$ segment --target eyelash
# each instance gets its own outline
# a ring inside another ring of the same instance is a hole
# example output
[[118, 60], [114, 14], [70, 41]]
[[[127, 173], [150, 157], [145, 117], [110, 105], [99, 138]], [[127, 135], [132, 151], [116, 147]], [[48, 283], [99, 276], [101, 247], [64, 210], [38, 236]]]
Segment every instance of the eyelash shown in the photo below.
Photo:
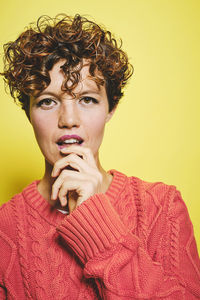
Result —
[[[37, 103], [37, 107], [40, 107], [47, 108], [47, 109], [52, 107], [51, 103], [52, 105], [53, 101], [55, 105], [56, 103], [56, 101], [50, 98], [45, 98], [41, 100]], [[89, 96], [84, 96], [86, 97], [82, 97], [79, 101], [80, 102], [84, 102], [85, 105], [92, 103], [91, 102], [95, 104], [98, 104], [99, 102], [98, 100], [94, 98]], [[47, 105], [42, 106], [44, 105], [42, 104], [46, 104]]]
[[[84, 102], [86, 99], [87, 101], [88, 99], [90, 104], [90, 101], [94, 103], [95, 104], [99, 103], [99, 101], [98, 100], [94, 98], [89, 96], [86, 96], [84, 97], [79, 100]], [[87, 102], [85, 102], [85, 103], [89, 103]]]
[[45, 101], [47, 105], [46, 106], [46, 107], [50, 106], [49, 107], [51, 106], [47, 104], [51, 104], [53, 101], [56, 105], [56, 103], [53, 99], [47, 98], [41, 100], [37, 103], [37, 107], [41, 107], [44, 103], [45, 105]]

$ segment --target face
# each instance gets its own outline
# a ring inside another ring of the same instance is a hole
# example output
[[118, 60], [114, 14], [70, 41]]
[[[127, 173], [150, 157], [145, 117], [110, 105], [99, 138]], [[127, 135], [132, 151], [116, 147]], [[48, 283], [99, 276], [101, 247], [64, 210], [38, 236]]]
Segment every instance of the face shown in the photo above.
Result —
[[80, 80], [77, 86], [72, 92], [75, 93], [76, 99], [61, 88], [64, 80], [64, 74], [61, 67], [65, 62], [62, 60], [55, 64], [50, 73], [51, 82], [47, 88], [36, 98], [31, 97], [30, 104], [30, 120], [33, 127], [38, 144], [47, 162], [52, 166], [61, 156], [60, 149], [64, 147], [70, 147], [70, 145], [77, 144], [81, 147], [85, 147], [90, 148], [97, 162], [98, 160], [98, 151], [102, 141], [105, 124], [111, 117], [113, 113], [109, 111], [108, 101], [105, 88], [104, 86], [98, 86], [89, 76], [89, 65], [85, 63], [80, 73]]

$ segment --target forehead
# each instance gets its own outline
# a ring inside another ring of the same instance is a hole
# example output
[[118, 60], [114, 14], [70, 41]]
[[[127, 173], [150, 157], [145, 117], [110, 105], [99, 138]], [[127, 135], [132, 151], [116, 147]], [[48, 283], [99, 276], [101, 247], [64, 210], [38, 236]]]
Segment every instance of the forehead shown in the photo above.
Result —
[[[65, 63], [65, 60], [59, 60], [61, 61], [57, 62], [49, 72], [50, 77], [51, 81], [49, 85], [42, 93], [61, 92], [65, 92], [61, 89], [63, 84], [66, 79], [65, 74], [62, 68], [62, 67]], [[79, 73], [80, 75], [80, 79], [77, 86], [74, 88], [73, 93], [79, 93], [84, 89], [88, 89], [97, 92], [101, 90], [102, 86], [97, 85], [97, 84], [94, 79], [89, 72], [90, 64], [88, 61], [84, 60], [83, 62], [83, 66], [80, 71]], [[97, 76], [102, 79], [103, 79], [102, 73], [97, 70], [95, 72], [95, 76]], [[68, 83], [69, 88], [70, 86], [70, 79]]]

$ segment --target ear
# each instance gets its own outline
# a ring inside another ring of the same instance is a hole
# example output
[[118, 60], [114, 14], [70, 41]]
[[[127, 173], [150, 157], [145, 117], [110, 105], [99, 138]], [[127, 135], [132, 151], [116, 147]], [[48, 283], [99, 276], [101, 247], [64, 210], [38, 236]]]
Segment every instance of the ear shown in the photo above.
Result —
[[106, 121], [107, 122], [111, 119], [113, 115], [116, 110], [117, 106], [116, 106], [111, 110], [113, 111], [111, 111], [107, 114]]

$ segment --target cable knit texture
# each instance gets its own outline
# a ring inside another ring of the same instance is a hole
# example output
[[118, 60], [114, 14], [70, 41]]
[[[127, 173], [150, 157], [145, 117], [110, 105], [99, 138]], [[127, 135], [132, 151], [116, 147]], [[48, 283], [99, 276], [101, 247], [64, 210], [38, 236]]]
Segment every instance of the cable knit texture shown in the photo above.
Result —
[[162, 183], [147, 183], [135, 177], [129, 178], [117, 171], [112, 170], [113, 180], [109, 188], [105, 194], [96, 194], [88, 199], [69, 215], [65, 215], [50, 206], [46, 200], [38, 193], [36, 180], [21, 192], [0, 208], [0, 300], [10, 299], [23, 300], [27, 299], [42, 300], [53, 300], [76, 299], [83, 300], [106, 299], [110, 300], [135, 299], [177, 299], [184, 300], [200, 299], [200, 264], [191, 222], [188, 215], [187, 209], [179, 193], [174, 186], [169, 186]]

